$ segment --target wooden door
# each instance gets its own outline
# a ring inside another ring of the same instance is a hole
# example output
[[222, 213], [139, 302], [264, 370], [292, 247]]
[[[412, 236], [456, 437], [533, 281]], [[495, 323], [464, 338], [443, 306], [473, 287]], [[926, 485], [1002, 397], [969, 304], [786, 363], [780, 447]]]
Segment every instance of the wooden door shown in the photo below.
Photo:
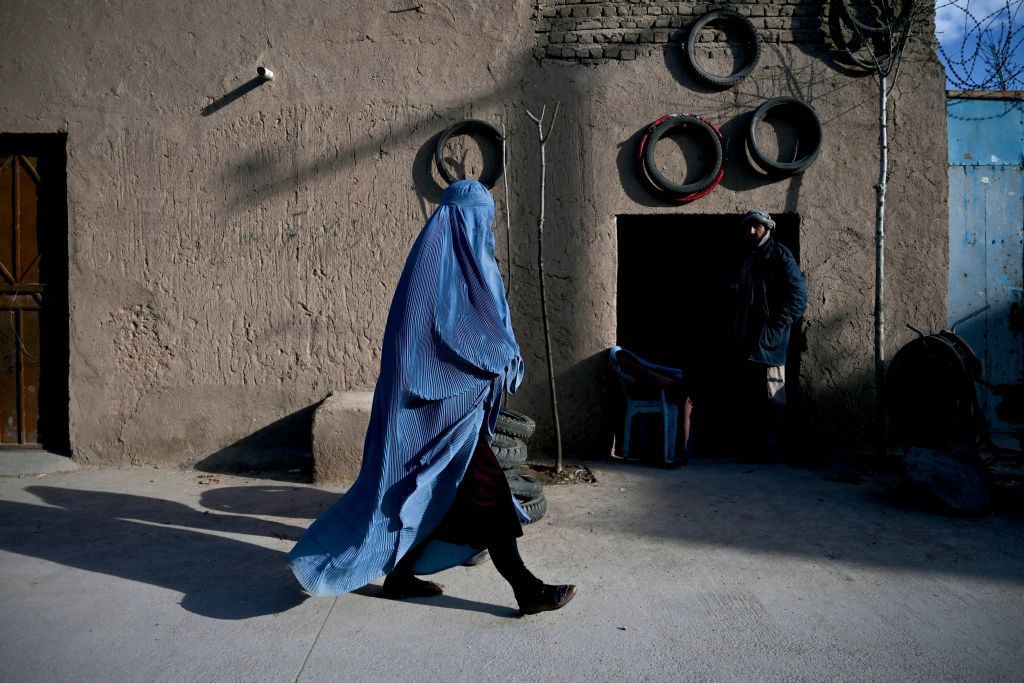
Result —
[[42, 447], [63, 452], [68, 448], [68, 377], [66, 136], [61, 134], [30, 135], [0, 134], [0, 448]]
[[42, 258], [39, 236], [39, 202], [41, 181], [38, 156], [13, 154], [0, 157], [0, 444], [34, 445], [39, 443], [39, 402], [41, 371], [40, 321], [45, 292], [40, 266]]

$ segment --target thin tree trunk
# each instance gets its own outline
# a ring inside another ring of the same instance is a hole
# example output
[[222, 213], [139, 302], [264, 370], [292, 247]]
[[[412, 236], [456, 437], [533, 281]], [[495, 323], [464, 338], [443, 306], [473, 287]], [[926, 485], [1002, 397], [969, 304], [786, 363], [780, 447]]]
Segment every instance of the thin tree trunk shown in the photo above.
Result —
[[508, 175], [507, 152], [507, 135], [504, 123], [502, 123], [502, 164], [504, 185], [505, 205], [506, 231], [506, 263], [507, 275], [505, 285], [506, 297], [511, 292], [512, 276], [511, 237], [510, 236], [510, 205]]
[[[506, 223], [506, 269], [507, 275], [505, 281], [505, 288], [506, 300], [510, 295], [511, 291], [512, 273], [511, 241], [510, 232], [510, 206], [508, 176], [507, 151], [507, 135], [504, 122], [502, 122], [502, 166], [504, 185], [505, 213]], [[503, 387], [501, 405], [507, 407], [508, 397], [507, 387]]]
[[883, 72], [878, 74], [879, 90], [879, 137], [880, 149], [878, 182], [876, 186], [877, 201], [876, 220], [876, 246], [875, 311], [875, 375], [876, 397], [876, 452], [880, 459], [886, 455], [886, 419], [884, 390], [885, 368], [885, 323], [884, 314], [885, 292], [885, 206], [888, 170], [888, 126], [887, 107], [888, 103], [887, 82], [887, 75]]
[[558, 112], [560, 103], [556, 103], [554, 112], [547, 133], [543, 132], [544, 109], [539, 119], [527, 110], [527, 114], [537, 123], [540, 145], [540, 159], [541, 163], [538, 229], [538, 265], [543, 328], [547, 363], [552, 416], [555, 428], [557, 449], [556, 454], [556, 472], [561, 472], [563, 468], [562, 440], [558, 410], [551, 344], [545, 284], [543, 252], [544, 248], [543, 231], [545, 215], [546, 165], [545, 144], [553, 128]]
[[557, 448], [556, 455], [556, 472], [561, 472], [563, 467], [562, 442], [556, 395], [555, 382], [547, 305], [547, 299], [545, 289], [544, 262], [543, 253], [544, 249], [543, 230], [545, 206], [545, 171], [546, 167], [545, 148], [542, 143], [540, 151], [541, 159], [541, 181], [540, 216], [538, 226], [538, 260], [540, 291], [542, 310], [542, 316], [546, 353], [552, 415], [555, 427]]
[[885, 366], [885, 208], [888, 173], [888, 99], [890, 83], [896, 84], [903, 56], [913, 25], [912, 20], [920, 0], [911, 0], [908, 17], [899, 35], [894, 34], [893, 13], [884, 2], [879, 3], [879, 14], [884, 20], [887, 28], [884, 36], [887, 49], [884, 55], [877, 54], [871, 41], [867, 39], [857, 25], [853, 25], [854, 32], [870, 54], [878, 80], [879, 94], [878, 112], [879, 134], [879, 166], [878, 181], [875, 187], [877, 200], [875, 241], [876, 263], [874, 315], [875, 319], [875, 337], [874, 341], [876, 402], [875, 403], [876, 454], [880, 460], [886, 456]]

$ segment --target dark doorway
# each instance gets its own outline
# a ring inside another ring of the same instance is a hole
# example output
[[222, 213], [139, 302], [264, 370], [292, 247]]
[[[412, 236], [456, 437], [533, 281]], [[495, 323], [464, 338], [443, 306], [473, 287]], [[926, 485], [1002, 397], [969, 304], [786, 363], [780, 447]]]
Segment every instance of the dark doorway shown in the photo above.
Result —
[[66, 452], [68, 445], [68, 347], [67, 262], [66, 136], [61, 134], [0, 134], [0, 448], [40, 448]]
[[[749, 249], [741, 240], [737, 214], [706, 214], [702, 215], [626, 215], [618, 217], [617, 343], [656, 363], [683, 368], [691, 380], [691, 391], [694, 398], [694, 438], [701, 450], [730, 450], [737, 417], [732, 411], [736, 403], [729, 375], [735, 365], [733, 335], [735, 320], [734, 288], [740, 267]], [[775, 238], [790, 249], [799, 262], [799, 214], [772, 215], [777, 224]], [[787, 395], [792, 408], [798, 393], [800, 334], [795, 328], [787, 368]]]

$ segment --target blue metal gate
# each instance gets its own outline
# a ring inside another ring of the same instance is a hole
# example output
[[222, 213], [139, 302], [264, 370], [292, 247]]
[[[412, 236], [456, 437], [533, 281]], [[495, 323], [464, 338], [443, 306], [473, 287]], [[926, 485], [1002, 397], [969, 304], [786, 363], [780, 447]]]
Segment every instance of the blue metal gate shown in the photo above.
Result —
[[[983, 363], [983, 378], [994, 384], [1024, 381], [1023, 332], [1012, 329], [1011, 314], [1022, 302], [1024, 255], [1024, 117], [1024, 101], [1015, 92], [1000, 99], [951, 96], [947, 99], [949, 207], [949, 280], [947, 310], [950, 323], [986, 304], [992, 305], [988, 312], [965, 323], [957, 331], [973, 348]], [[989, 392], [981, 390], [979, 397], [994, 432], [1010, 432], [1013, 426], [998, 419]]]

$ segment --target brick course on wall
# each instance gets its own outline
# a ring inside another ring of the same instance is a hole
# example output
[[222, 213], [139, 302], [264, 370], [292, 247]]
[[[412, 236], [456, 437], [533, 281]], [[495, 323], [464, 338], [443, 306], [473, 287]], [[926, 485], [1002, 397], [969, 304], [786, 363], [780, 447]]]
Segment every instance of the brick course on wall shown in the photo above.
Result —
[[[540, 59], [602, 61], [611, 59], [628, 60], [654, 52], [666, 44], [685, 41], [691, 24], [704, 13], [719, 8], [730, 8], [749, 18], [765, 43], [780, 43], [823, 44], [822, 18], [823, 4], [821, 0], [750, 0], [721, 5], [687, 2], [656, 2], [641, 0], [610, 2], [603, 0], [543, 0], [537, 3], [534, 14], [537, 38], [535, 54]], [[728, 37], [724, 31], [704, 30], [700, 37], [700, 42], [725, 42]]]

